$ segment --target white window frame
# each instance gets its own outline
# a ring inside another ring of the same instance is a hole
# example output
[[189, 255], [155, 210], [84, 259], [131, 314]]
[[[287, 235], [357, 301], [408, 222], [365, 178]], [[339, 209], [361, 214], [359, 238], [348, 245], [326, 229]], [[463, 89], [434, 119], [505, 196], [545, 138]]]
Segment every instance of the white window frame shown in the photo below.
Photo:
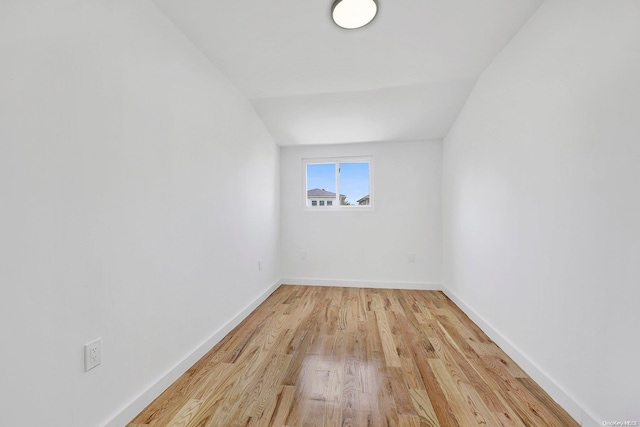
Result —
[[[373, 156], [364, 156], [348, 157], [314, 158], [304, 158], [302, 170], [303, 194], [302, 202], [305, 211], [310, 211], [330, 212], [343, 211], [372, 211], [374, 208], [374, 160]], [[357, 201], [353, 201], [356, 205], [345, 206], [340, 204], [340, 163], [369, 163], [369, 189], [370, 205], [358, 205]], [[336, 202], [331, 206], [307, 206], [307, 166], [310, 164], [336, 164], [335, 172], [336, 194]]]

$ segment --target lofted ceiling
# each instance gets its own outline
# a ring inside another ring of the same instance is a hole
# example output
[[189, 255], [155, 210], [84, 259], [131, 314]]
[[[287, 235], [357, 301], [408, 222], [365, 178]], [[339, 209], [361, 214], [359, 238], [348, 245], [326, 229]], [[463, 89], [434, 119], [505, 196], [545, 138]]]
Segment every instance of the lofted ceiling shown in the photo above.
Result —
[[152, 0], [250, 100], [269, 131], [280, 146], [381, 141], [435, 139], [444, 138], [464, 104], [478, 77], [541, 4], [543, 0], [379, 0], [379, 14], [372, 23], [358, 30], [345, 30], [336, 26], [330, 18], [331, 0], [226, 1], [216, 0]]

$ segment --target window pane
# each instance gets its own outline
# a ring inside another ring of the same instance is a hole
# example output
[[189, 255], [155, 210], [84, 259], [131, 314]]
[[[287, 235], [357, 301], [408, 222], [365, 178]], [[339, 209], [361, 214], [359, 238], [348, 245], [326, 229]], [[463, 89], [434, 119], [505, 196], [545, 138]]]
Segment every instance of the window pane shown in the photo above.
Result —
[[325, 201], [329, 202], [335, 200], [336, 196], [336, 163], [316, 163], [314, 164], [307, 164], [306, 172], [307, 178], [306, 186], [307, 194], [307, 206], [318, 206], [318, 201], [321, 206], [325, 206]]
[[340, 163], [340, 205], [346, 205], [365, 206], [370, 205], [369, 166], [369, 162], [356, 162], [352, 163]]

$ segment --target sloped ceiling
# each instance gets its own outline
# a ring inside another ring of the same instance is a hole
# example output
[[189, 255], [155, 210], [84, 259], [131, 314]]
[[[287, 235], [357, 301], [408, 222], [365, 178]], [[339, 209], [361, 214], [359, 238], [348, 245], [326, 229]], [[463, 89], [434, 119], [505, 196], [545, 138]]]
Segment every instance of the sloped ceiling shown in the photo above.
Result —
[[265, 125], [279, 145], [321, 144], [444, 138], [481, 73], [542, 3], [542, 0], [380, 0], [378, 17], [369, 26], [356, 30], [345, 30], [336, 26], [330, 19], [331, 0], [278, 0], [273, 2], [253, 0], [154, 0], [155, 4], [172, 20], [251, 101]]

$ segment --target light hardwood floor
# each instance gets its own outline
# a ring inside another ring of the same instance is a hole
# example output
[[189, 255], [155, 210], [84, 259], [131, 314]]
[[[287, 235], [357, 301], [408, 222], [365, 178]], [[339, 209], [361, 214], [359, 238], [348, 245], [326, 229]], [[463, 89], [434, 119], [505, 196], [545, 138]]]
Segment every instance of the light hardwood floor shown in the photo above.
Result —
[[290, 427], [325, 426], [381, 427], [470, 426], [578, 426], [576, 422], [561, 408], [440, 291], [426, 291], [294, 286], [281, 286], [245, 320], [132, 421], [128, 427], [157, 426], [225, 426], [286, 426]]

